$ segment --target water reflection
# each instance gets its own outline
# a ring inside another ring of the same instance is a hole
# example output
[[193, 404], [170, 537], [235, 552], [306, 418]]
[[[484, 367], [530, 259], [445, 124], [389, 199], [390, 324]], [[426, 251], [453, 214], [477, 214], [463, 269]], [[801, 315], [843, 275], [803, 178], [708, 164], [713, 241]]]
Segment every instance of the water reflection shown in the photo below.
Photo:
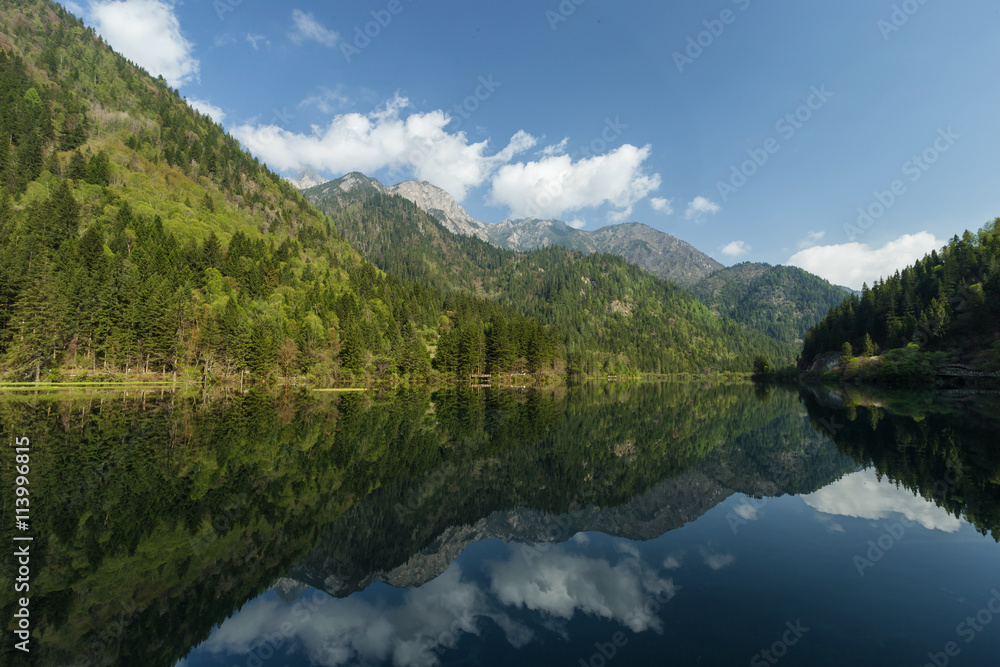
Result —
[[[808, 612], [837, 631], [813, 633], [796, 651], [816, 664], [866, 661], [889, 630], [842, 626], [850, 605], [873, 605], [879, 580], [906, 575], [931, 580], [922, 540], [906, 540], [859, 590], [852, 558], [895, 516], [913, 522], [974, 577], [993, 542], [967, 546], [967, 522], [996, 537], [1000, 504], [1000, 458], [995, 449], [995, 397], [968, 394], [951, 400], [776, 390], [758, 393], [748, 386], [672, 384], [629, 387], [587, 387], [522, 393], [454, 391], [376, 396], [251, 395], [204, 399], [7, 398], [0, 402], [0, 428], [43, 444], [33, 479], [39, 500], [35, 523], [41, 567], [34, 599], [36, 664], [232, 665], [237, 664], [490, 664], [588, 661], [596, 650], [622, 631], [632, 664], [653, 664], [668, 645], [679, 661], [748, 661], [770, 632]], [[950, 626], [958, 596], [936, 604], [935, 613], [917, 622], [909, 613], [927, 602], [912, 592], [888, 606], [899, 637]], [[835, 640], [845, 632], [869, 639], [847, 644]], [[948, 585], [975, 594], [972, 579]], [[753, 599], [753, 615], [732, 616]], [[0, 600], [5, 615], [13, 602], [7, 590]], [[4, 647], [4, 665], [22, 659]]]

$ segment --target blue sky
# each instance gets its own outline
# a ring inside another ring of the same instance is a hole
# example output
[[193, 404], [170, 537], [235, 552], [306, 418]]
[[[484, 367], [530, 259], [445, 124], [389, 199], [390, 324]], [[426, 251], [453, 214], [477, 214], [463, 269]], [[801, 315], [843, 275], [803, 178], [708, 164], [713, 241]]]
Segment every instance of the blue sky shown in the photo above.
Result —
[[290, 176], [309, 165], [331, 179], [357, 169], [388, 183], [420, 177], [446, 188], [477, 218], [493, 223], [508, 217], [556, 217], [590, 229], [617, 222], [639, 221], [682, 238], [727, 264], [746, 260], [796, 264], [841, 284], [857, 287], [909, 262], [967, 228], [975, 230], [999, 214], [996, 155], [1000, 155], [1000, 66], [1000, 5], [990, 0], [848, 0], [818, 3], [795, 0], [690, 0], [659, 3], [600, 0], [474, 2], [402, 0], [270, 3], [259, 0], [79, 2], [65, 2], [129, 59], [166, 78], [278, 172]]

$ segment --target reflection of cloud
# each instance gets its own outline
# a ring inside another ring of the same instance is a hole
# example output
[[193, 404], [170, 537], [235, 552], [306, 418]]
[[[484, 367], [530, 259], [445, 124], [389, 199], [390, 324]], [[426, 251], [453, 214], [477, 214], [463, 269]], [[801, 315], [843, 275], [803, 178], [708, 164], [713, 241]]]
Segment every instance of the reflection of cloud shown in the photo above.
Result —
[[614, 565], [603, 559], [572, 555], [559, 545], [526, 561], [518, 556], [520, 545], [510, 545], [508, 560], [486, 566], [491, 585], [463, 580], [461, 567], [455, 563], [437, 579], [403, 594], [401, 603], [370, 602], [357, 596], [337, 600], [324, 594], [304, 595], [293, 604], [285, 604], [269, 595], [248, 603], [238, 614], [224, 622], [198, 650], [227, 657], [290, 650], [306, 654], [309, 664], [328, 666], [390, 662], [396, 666], [411, 665], [432, 667], [439, 664], [438, 656], [467, 634], [478, 635], [485, 621], [496, 623], [512, 646], [519, 649], [533, 640], [534, 630], [512, 619], [502, 606], [510, 605], [538, 612], [537, 625], [567, 639], [566, 623], [577, 611], [615, 621], [635, 632], [664, 629], [657, 614], [650, 610], [650, 602], [660, 606], [675, 595], [675, 585], [639, 559], [634, 545], [626, 545], [621, 559]]
[[712, 551], [705, 547], [701, 547], [700, 552], [704, 562], [711, 570], [718, 571], [733, 564], [736, 559], [735, 555], [729, 554], [719, 554]]
[[572, 618], [577, 611], [607, 619], [612, 619], [636, 632], [648, 630], [662, 632], [662, 625], [658, 616], [640, 613], [647, 602], [657, 597], [661, 600], [672, 598], [676, 590], [672, 580], [658, 577], [655, 570], [634, 556], [627, 556], [613, 566], [607, 560], [570, 555], [555, 547], [526, 566], [524, 560], [515, 558], [492, 566], [492, 589], [500, 603], [526, 608], [566, 619]]
[[741, 518], [747, 521], [752, 521], [758, 519], [758, 508], [748, 503], [744, 502], [743, 504], [737, 505], [733, 508], [733, 512]]
[[[355, 598], [336, 600], [319, 595], [314, 612], [303, 604], [287, 605], [272, 599], [263, 599], [247, 604], [239, 614], [225, 622], [202, 647], [209, 652], [245, 654], [261, 646], [285, 627], [284, 641], [299, 642], [311, 663], [331, 667], [339, 665], [391, 660], [394, 665], [437, 665], [436, 648], [453, 646], [464, 633], [479, 635], [479, 619], [492, 619], [504, 631], [508, 641], [516, 647], [525, 646], [533, 635], [529, 629], [511, 620], [508, 615], [496, 609], [477, 584], [461, 580], [461, 569], [455, 564], [439, 578], [405, 594], [403, 605], [386, 607]], [[282, 642], [279, 634], [273, 646]]]
[[903, 488], [899, 488], [887, 479], [879, 481], [874, 469], [854, 473], [814, 493], [801, 497], [809, 506], [823, 513], [874, 520], [885, 518], [893, 513], [901, 514], [910, 520], [920, 523], [924, 528], [952, 533], [958, 531], [961, 522], [945, 510]]
[[636, 558], [640, 557], [639, 551], [636, 545], [629, 542], [618, 542], [616, 545], [616, 549], [618, 552], [630, 555]]
[[672, 555], [668, 556], [664, 561], [662, 565], [663, 568], [668, 570], [677, 569], [681, 567], [682, 563], [681, 557], [682, 559], [683, 554], [676, 556]]
[[846, 531], [840, 523], [833, 519], [833, 517], [827, 514], [817, 513], [815, 516], [817, 521], [826, 524], [828, 532], [836, 532], [843, 533]]

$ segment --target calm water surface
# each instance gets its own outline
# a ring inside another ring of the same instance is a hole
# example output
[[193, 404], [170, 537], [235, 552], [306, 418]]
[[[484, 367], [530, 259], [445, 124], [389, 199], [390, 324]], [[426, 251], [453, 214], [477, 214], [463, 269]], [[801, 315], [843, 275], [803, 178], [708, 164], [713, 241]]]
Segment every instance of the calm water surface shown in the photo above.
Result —
[[[1000, 652], [1000, 398], [990, 393], [864, 395], [755, 389], [748, 385], [662, 384], [520, 392], [480, 391], [405, 392], [389, 396], [245, 395], [231, 397], [10, 395], [0, 398], [0, 427], [8, 444], [22, 435], [32, 439], [32, 652], [28, 658], [4, 641], [2, 664], [239, 666], [332, 665], [994, 665]], [[13, 449], [2, 462], [4, 516], [12, 516]], [[0, 604], [8, 629], [15, 610], [12, 587], [5, 584]], [[15, 530], [5, 521], [2, 538], [10, 545]]]

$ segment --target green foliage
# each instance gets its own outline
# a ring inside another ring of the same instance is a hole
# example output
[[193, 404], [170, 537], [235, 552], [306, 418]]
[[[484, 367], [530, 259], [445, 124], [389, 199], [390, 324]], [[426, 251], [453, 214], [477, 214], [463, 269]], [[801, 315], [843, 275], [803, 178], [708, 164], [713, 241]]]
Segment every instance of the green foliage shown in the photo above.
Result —
[[[837, 350], [845, 339], [869, 357], [880, 351], [902, 350], [912, 343], [926, 353], [949, 352], [959, 361], [975, 365], [990, 359], [980, 353], [990, 349], [1000, 337], [1000, 240], [995, 221], [987, 224], [976, 234], [967, 231], [960, 237], [956, 235], [942, 251], [934, 251], [914, 264], [869, 288], [865, 285], [860, 296], [852, 295], [830, 310], [826, 318], [809, 331], [800, 358], [800, 366], [808, 367], [818, 355]], [[914, 353], [907, 351], [895, 358], [897, 364], [909, 365]]]
[[845, 294], [843, 289], [803, 270], [793, 266], [772, 266], [765, 264], [747, 262], [720, 270], [701, 280], [690, 291], [712, 309], [744, 325], [764, 332], [776, 339], [793, 344], [801, 343], [807, 331], [825, 316], [829, 310], [843, 301]]
[[[0, 377], [41, 380], [50, 366], [68, 375], [170, 373], [210, 381], [239, 374], [261, 382], [278, 374], [334, 383], [402, 375], [428, 377], [432, 372], [429, 348], [454, 327], [465, 335], [456, 366], [438, 365], [459, 375], [471, 368], [470, 355], [481, 352], [474, 365], [492, 364], [497, 371], [512, 371], [520, 360], [535, 371], [552, 371], [561, 354], [560, 344], [544, 327], [508, 307], [467, 295], [450, 295], [385, 274], [361, 258], [296, 190], [256, 160], [209, 118], [194, 112], [161, 78], [155, 80], [113, 52], [88, 29], [52, 2], [3, 2], [2, 37], [0, 52], [0, 365]], [[519, 337], [519, 356], [485, 354], [485, 349], [504, 348], [493, 341], [491, 321], [500, 333], [514, 331]]]
[[753, 377], [758, 378], [766, 377], [770, 372], [771, 368], [768, 359], [763, 355], [757, 355], [754, 359], [752, 371]]
[[474, 327], [455, 327], [441, 332], [435, 363], [443, 371], [462, 375], [508, 369], [532, 371], [555, 362], [571, 373], [699, 373], [709, 370], [748, 371], [755, 353], [762, 350], [773, 358], [791, 361], [791, 347], [713, 313], [679, 287], [613, 255], [584, 255], [558, 246], [522, 253], [500, 249], [474, 237], [455, 235], [407, 199], [383, 195], [363, 182], [348, 192], [329, 184], [310, 189], [305, 195], [330, 217], [339, 233], [381, 269], [443, 291], [485, 296], [508, 312], [515, 311], [545, 326], [513, 321], [507, 314], [507, 326], [484, 319]]

